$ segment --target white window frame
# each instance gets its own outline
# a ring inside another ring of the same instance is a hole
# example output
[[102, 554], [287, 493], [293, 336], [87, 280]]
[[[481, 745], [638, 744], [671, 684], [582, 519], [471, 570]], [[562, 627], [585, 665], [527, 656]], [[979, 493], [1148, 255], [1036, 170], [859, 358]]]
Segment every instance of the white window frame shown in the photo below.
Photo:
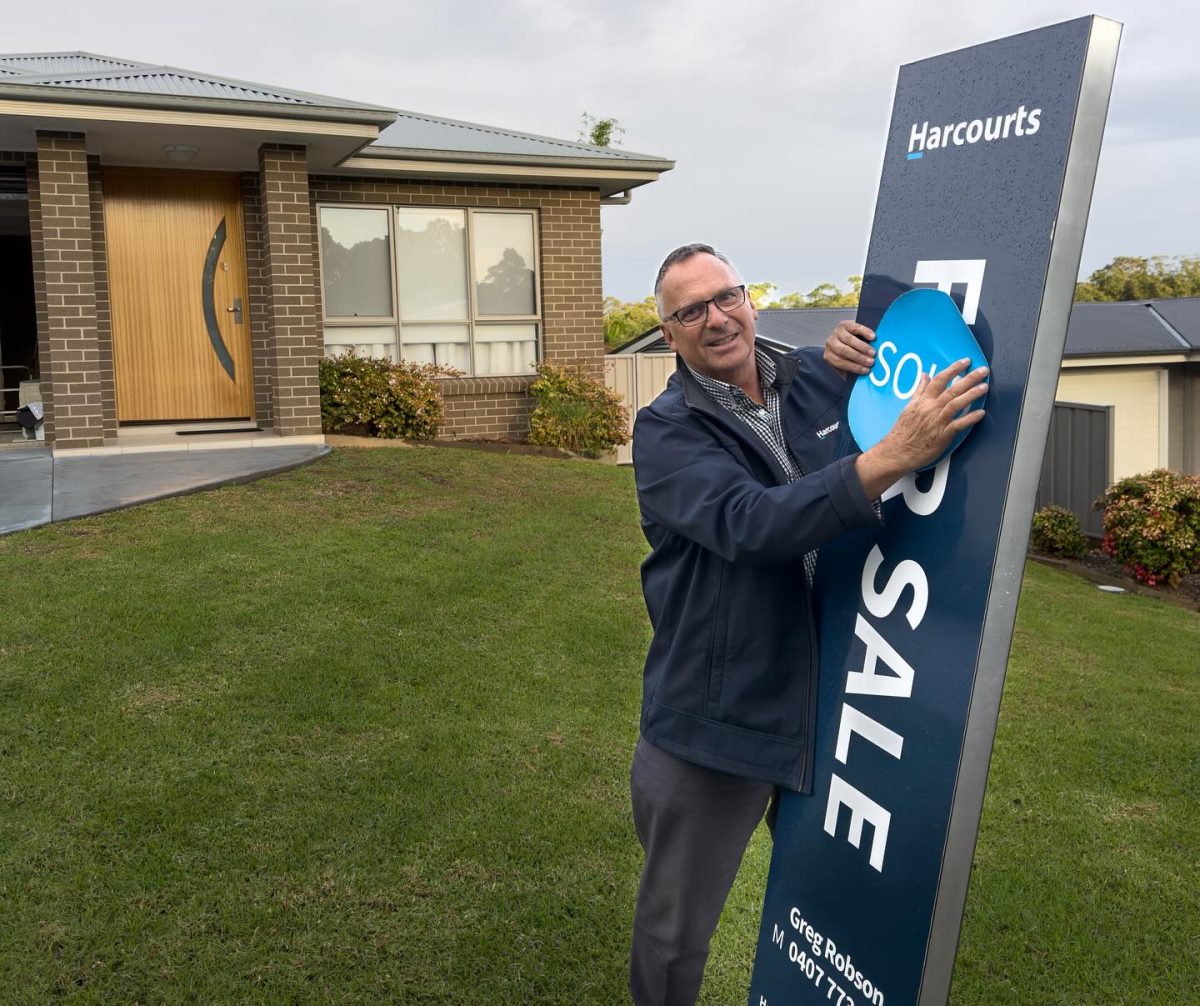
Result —
[[[430, 211], [463, 211], [466, 225], [465, 250], [468, 317], [464, 319], [422, 319], [407, 322], [408, 326], [466, 326], [468, 333], [471, 373], [463, 376], [473, 377], [476, 366], [476, 329], [502, 325], [531, 325], [534, 330], [534, 365], [543, 359], [544, 327], [540, 238], [540, 213], [537, 207], [483, 207], [402, 203], [351, 203], [333, 201], [317, 203], [318, 261], [320, 271], [323, 328], [369, 328], [390, 329], [394, 335], [393, 348], [394, 358], [404, 360], [404, 331], [406, 324], [401, 317], [399, 264], [396, 243], [396, 219], [398, 210], [411, 208]], [[387, 210], [392, 312], [389, 316], [330, 316], [327, 309], [324, 280], [325, 274], [323, 243], [320, 239], [321, 213], [325, 209], [348, 210]], [[522, 215], [530, 218], [533, 246], [534, 313], [523, 315], [483, 315], [479, 313], [475, 264], [475, 217], [486, 214], [499, 215]], [[490, 374], [478, 379], [530, 376], [528, 372], [511, 374]]]
[[[317, 222], [317, 244], [321, 283], [322, 319], [326, 327], [398, 327], [398, 295], [395, 262], [395, 234], [392, 207], [387, 204], [335, 203], [318, 203]], [[325, 271], [323, 242], [321, 238], [321, 213], [323, 209], [346, 210], [371, 210], [384, 211], [388, 230], [390, 298], [393, 310], [390, 316], [343, 315], [331, 316], [328, 311], [325, 283]]]
[[[482, 208], [446, 205], [396, 204], [394, 210], [413, 208], [431, 211], [465, 211], [466, 228], [465, 241], [466, 276], [469, 318], [465, 319], [422, 319], [407, 323], [413, 326], [438, 325], [467, 326], [472, 372], [466, 377], [474, 377], [476, 362], [476, 328], [490, 325], [513, 324], [528, 324], [534, 327], [534, 364], [541, 363], [543, 350], [542, 289], [540, 258], [540, 216], [537, 208], [509, 207]], [[474, 218], [481, 214], [504, 215], [524, 215], [530, 218], [533, 243], [534, 314], [522, 315], [483, 315], [479, 313], [474, 250], [475, 244]], [[394, 277], [394, 287], [397, 291], [395, 304], [399, 328], [398, 341], [398, 355], [403, 359], [404, 334], [405, 323], [401, 318], [402, 311], [399, 302], [399, 276]], [[485, 377], [512, 377], [530, 376], [528, 372], [512, 374], [492, 374]], [[393, 266], [398, 270], [398, 259], [393, 242]]]

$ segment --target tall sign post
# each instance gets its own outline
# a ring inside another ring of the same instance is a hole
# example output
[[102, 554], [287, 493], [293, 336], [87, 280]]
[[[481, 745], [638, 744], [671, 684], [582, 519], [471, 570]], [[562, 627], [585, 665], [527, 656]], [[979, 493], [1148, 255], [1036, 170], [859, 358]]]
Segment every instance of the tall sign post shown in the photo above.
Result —
[[[1120, 36], [1117, 22], [1086, 17], [904, 66], [899, 77], [857, 320], [874, 328], [894, 299], [913, 287], [936, 287], [952, 296], [991, 367], [985, 418], [958, 449], [928, 473], [905, 479], [884, 496], [882, 532], [851, 536], [822, 549], [818, 587], [821, 657], [812, 795], [786, 794], [780, 809], [749, 1004], [753, 1006], [934, 1006], [947, 1000], [1015, 615], [1035, 495], [1062, 354]], [[924, 362], [912, 358], [902, 382], [893, 356], [896, 393], [902, 395]], [[888, 364], [886, 352], [877, 352], [876, 371]]]

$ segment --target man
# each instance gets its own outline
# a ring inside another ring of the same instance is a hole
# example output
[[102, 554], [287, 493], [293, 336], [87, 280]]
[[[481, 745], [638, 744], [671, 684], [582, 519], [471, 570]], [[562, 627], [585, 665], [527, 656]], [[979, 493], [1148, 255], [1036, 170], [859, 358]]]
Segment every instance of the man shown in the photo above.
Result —
[[692, 244], [674, 250], [662, 264], [654, 289], [665, 340], [677, 354], [677, 369], [664, 392], [637, 416], [634, 433], [634, 466], [643, 528], [652, 550], [642, 567], [643, 589], [654, 634], [645, 665], [641, 732], [630, 777], [635, 824], [646, 857], [635, 910], [630, 986], [636, 1006], [680, 1006], [696, 1002], [711, 937], [750, 836], [781, 787], [803, 792], [810, 788], [817, 645], [811, 598], [817, 548], [842, 534], [878, 525], [878, 499], [900, 477], [935, 460], [959, 431], [983, 419], [983, 410], [959, 413], [986, 392], [983, 368], [950, 384], [969, 364], [965, 360], [922, 382], [888, 436], [868, 452], [838, 457], [836, 435], [847, 387], [845, 375], [869, 366], [871, 330], [845, 322], [829, 338], [825, 364], [816, 349], [781, 356], [755, 345], [756, 310], [730, 261], [708, 245]]

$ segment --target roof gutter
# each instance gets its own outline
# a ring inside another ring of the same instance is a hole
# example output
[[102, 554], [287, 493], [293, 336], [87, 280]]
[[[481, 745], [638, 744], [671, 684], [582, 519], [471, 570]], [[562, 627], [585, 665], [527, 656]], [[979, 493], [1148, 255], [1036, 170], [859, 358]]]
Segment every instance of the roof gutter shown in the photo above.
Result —
[[604, 197], [599, 200], [601, 206], [618, 206], [629, 205], [632, 200], [632, 194], [630, 189], [625, 189], [621, 194]]
[[626, 157], [575, 157], [537, 154], [517, 154], [455, 150], [437, 150], [426, 148], [411, 148], [389, 147], [374, 143], [357, 156], [389, 160], [451, 162], [467, 164], [508, 164], [545, 167], [552, 166], [608, 170], [629, 169], [662, 173], [674, 169], [675, 161]]
[[0, 99], [25, 100], [38, 103], [81, 107], [81, 118], [87, 118], [86, 107], [147, 109], [162, 111], [188, 111], [257, 116], [284, 119], [296, 119], [376, 125], [381, 129], [395, 121], [395, 112], [379, 107], [344, 108], [311, 104], [270, 102], [238, 99], [215, 99], [176, 95], [134, 94], [123, 92], [41, 85], [9, 84], [0, 77]]

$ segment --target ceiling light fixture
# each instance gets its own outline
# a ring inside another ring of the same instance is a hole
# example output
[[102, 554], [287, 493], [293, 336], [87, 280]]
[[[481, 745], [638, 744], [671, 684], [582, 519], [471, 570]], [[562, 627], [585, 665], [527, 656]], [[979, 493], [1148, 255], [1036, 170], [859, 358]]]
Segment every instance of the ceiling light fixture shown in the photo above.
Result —
[[163, 150], [169, 159], [178, 162], [188, 162], [192, 160], [198, 152], [198, 147], [186, 144], [169, 144], [163, 146]]

